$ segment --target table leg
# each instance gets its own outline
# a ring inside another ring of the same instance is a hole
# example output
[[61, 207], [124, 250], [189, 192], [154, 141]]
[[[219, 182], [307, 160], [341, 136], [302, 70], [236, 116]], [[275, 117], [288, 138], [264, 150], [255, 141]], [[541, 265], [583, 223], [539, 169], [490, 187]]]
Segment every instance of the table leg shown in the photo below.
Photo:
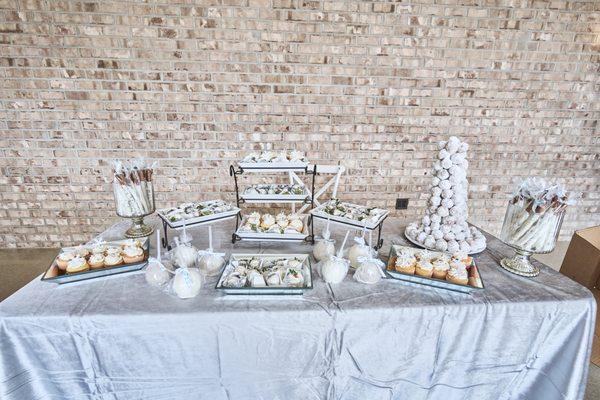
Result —
[[168, 250], [171, 250], [171, 246], [169, 245], [168, 238], [168, 229], [167, 224], [164, 220], [162, 221], [163, 227], [163, 236], [161, 240], [162, 247]]
[[383, 221], [381, 221], [378, 227], [378, 237], [377, 242], [375, 248], [375, 250], [380, 250], [383, 245], [383, 240], [381, 237], [382, 228], [383, 224]]

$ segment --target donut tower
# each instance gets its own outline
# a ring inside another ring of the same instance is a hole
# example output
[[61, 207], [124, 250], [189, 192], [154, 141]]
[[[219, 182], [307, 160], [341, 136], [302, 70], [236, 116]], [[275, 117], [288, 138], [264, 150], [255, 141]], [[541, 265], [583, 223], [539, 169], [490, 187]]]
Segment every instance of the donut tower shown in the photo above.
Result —
[[406, 235], [411, 239], [427, 248], [454, 253], [459, 251], [469, 253], [483, 250], [486, 245], [485, 237], [474, 227], [470, 227], [467, 223], [468, 214], [467, 199], [468, 188], [467, 175], [468, 162], [466, 158], [468, 147], [467, 142], [461, 142], [457, 137], [451, 136], [449, 140], [439, 142], [437, 158], [433, 165], [433, 176], [425, 214], [420, 222], [413, 222], [406, 228]]

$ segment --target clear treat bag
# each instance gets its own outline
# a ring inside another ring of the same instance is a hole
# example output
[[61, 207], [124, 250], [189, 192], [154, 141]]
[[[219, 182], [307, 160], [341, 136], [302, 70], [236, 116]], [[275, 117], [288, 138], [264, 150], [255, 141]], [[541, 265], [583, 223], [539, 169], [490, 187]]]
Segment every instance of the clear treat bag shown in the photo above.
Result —
[[342, 257], [344, 247], [346, 243], [350, 231], [347, 231], [343, 241], [336, 255], [333, 255], [319, 262], [317, 266], [320, 275], [324, 281], [330, 284], [336, 284], [342, 282], [348, 273], [350, 262]]
[[314, 258], [318, 261], [322, 261], [331, 256], [335, 255], [335, 240], [331, 238], [330, 229], [329, 231], [330, 221], [328, 217], [326, 226], [322, 233], [322, 237], [317, 239], [315, 244], [313, 248], [313, 254]]
[[[355, 269], [359, 267], [360, 263], [359, 259], [366, 257], [372, 257], [374, 254], [374, 252], [370, 245], [371, 244], [367, 245], [365, 238], [366, 229], [364, 227], [360, 236], [355, 236], [353, 239], [354, 243], [348, 250], [346, 255], [350, 263], [351, 268]], [[371, 242], [371, 240], [368, 241]]]
[[511, 198], [507, 207], [500, 238], [504, 242], [515, 249], [517, 254], [513, 257], [501, 260], [502, 267], [518, 275], [529, 277], [538, 276], [539, 268], [530, 263], [531, 254], [542, 254], [551, 252], [555, 247], [567, 206], [575, 204], [577, 195], [572, 192], [568, 192], [562, 187], [558, 185], [549, 185], [545, 180], [538, 178], [528, 178], [521, 184], [516, 192]]
[[222, 268], [225, 263], [224, 257], [226, 253], [218, 253], [213, 250], [213, 241], [212, 228], [213, 227], [209, 226], [209, 248], [205, 250], [201, 250], [197, 252], [197, 264], [200, 271], [204, 276], [215, 276], [219, 274]]
[[373, 284], [378, 283], [381, 279], [385, 278], [385, 274], [382, 269], [385, 268], [385, 264], [377, 258], [373, 257], [359, 257], [358, 260], [359, 265], [354, 274], [353, 277], [356, 281], [366, 284]]
[[156, 230], [156, 242], [157, 254], [156, 258], [152, 257], [148, 258], [148, 264], [145, 270], [145, 280], [149, 285], [164, 289], [171, 279], [173, 272], [166, 267], [161, 257], [161, 249], [160, 230]]

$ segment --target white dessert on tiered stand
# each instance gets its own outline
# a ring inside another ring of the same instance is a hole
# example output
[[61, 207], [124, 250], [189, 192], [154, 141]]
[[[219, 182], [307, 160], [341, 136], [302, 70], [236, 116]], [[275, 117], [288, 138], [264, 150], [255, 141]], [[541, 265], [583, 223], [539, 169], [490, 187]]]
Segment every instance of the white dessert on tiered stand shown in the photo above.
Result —
[[474, 227], [470, 227], [467, 222], [468, 214], [467, 200], [468, 188], [467, 176], [468, 162], [466, 157], [468, 148], [468, 144], [453, 136], [447, 141], [441, 141], [438, 145], [439, 151], [433, 167], [433, 176], [425, 214], [420, 222], [411, 223], [406, 229], [405, 234], [411, 241], [426, 248], [453, 253], [457, 252], [476, 253], [486, 248], [486, 240], [482, 233]]

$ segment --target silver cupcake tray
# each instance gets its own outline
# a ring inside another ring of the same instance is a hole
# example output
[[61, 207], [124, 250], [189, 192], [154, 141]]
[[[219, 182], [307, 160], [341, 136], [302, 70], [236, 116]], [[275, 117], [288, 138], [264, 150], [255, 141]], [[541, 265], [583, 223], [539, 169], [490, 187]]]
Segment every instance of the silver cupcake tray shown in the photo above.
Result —
[[237, 236], [236, 240], [255, 241], [287, 242], [290, 241], [305, 241], [309, 235], [308, 226], [308, 215], [302, 215], [301, 218], [304, 226], [302, 232], [294, 233], [282, 233], [245, 231], [241, 227], [247, 222], [247, 217], [243, 218], [235, 234]]
[[[307, 254], [231, 254], [229, 261], [218, 280], [215, 289], [229, 295], [249, 295], [253, 296], [276, 295], [302, 295], [307, 291], [313, 289], [313, 280], [310, 256]], [[223, 286], [223, 282], [227, 275], [235, 269], [232, 261], [250, 257], [268, 259], [291, 258], [299, 258], [302, 262], [302, 273], [304, 277], [304, 287], [298, 287], [270, 286], [262, 287], [243, 287], [239, 288]]]
[[[388, 259], [388, 264], [385, 272], [392, 278], [401, 281], [438, 288], [468, 294], [482, 290], [485, 288], [481, 275], [474, 261], [469, 268], [469, 277], [478, 276], [481, 286], [471, 285], [472, 284], [463, 285], [454, 283], [441, 279], [424, 277], [417, 275], [412, 275], [388, 269], [393, 259], [394, 261], [399, 249], [403, 249], [415, 252], [420, 250], [412, 247], [396, 245], [392, 245]], [[431, 251], [433, 255], [442, 253], [438, 251]]]
[[[97, 269], [90, 269], [86, 271], [68, 274], [64, 272], [60, 271], [56, 263], [56, 257], [52, 262], [50, 266], [42, 276], [41, 280], [45, 282], [51, 282], [60, 284], [83, 281], [97, 278], [117, 275], [139, 271], [147, 265], [149, 256], [150, 244], [148, 238], [136, 239], [142, 241], [142, 246], [145, 256], [143, 261], [135, 263], [123, 264], [111, 267], [104, 267]], [[126, 240], [121, 240], [103, 243], [109, 246], [119, 246]], [[66, 251], [73, 251], [78, 247], [67, 247], [61, 249], [61, 252]], [[92, 246], [86, 245], [80, 246], [91, 249]]]

